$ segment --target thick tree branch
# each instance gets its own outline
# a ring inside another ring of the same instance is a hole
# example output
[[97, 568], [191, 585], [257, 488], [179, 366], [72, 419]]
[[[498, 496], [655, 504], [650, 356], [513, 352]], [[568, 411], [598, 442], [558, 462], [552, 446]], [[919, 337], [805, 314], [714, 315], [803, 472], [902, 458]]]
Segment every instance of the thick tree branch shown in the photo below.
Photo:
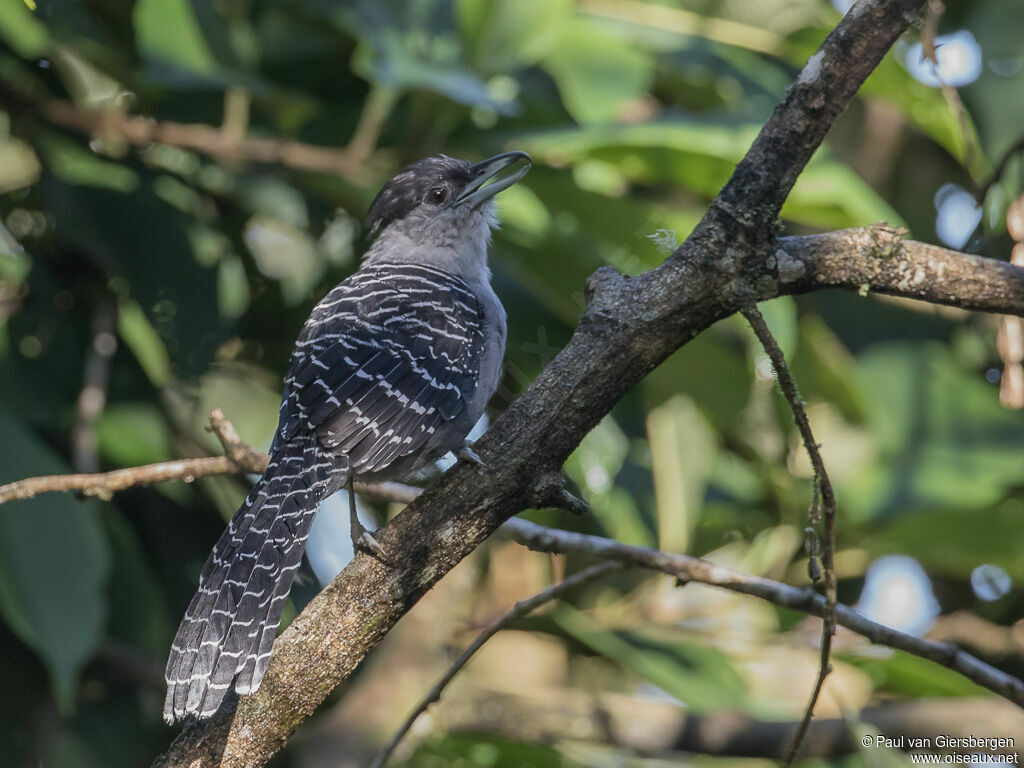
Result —
[[1001, 314], [1024, 315], [1024, 270], [1007, 262], [971, 255], [920, 242], [903, 240], [901, 230], [881, 225], [867, 228], [844, 230], [817, 235], [779, 238], [768, 264], [780, 281], [780, 293], [794, 294], [830, 287], [837, 287], [919, 299], [927, 302]]
[[[688, 555], [670, 554], [654, 549], [627, 545], [602, 537], [550, 528], [514, 518], [502, 527], [523, 545], [540, 552], [582, 554], [661, 572], [689, 582], [697, 582], [760, 598], [774, 604], [824, 618], [830, 612], [826, 599], [811, 589], [798, 588], [768, 579], [747, 574]], [[876, 623], [851, 608], [840, 604], [834, 608], [837, 623], [879, 645], [895, 648], [932, 661], [956, 671], [976, 683], [1024, 707], [1024, 682], [991, 666], [951, 644], [924, 640]]]
[[573, 448], [628, 390], [698, 332], [754, 300], [780, 293], [778, 278], [766, 270], [775, 236], [775, 220], [790, 188], [838, 115], [920, 9], [923, 0], [860, 0], [828, 37], [763, 128], [753, 146], [693, 234], [662, 266], [636, 277], [624, 277], [605, 267], [591, 276], [587, 286], [588, 307], [569, 343], [475, 445], [487, 469], [457, 464], [376, 535], [397, 566], [359, 555], [312, 602], [278, 639], [260, 691], [226, 707], [209, 720], [186, 727], [157, 764], [167, 766], [260, 766], [281, 748], [292, 732], [357, 665], [430, 587], [518, 510], [546, 502], [538, 489], [548, 488]]

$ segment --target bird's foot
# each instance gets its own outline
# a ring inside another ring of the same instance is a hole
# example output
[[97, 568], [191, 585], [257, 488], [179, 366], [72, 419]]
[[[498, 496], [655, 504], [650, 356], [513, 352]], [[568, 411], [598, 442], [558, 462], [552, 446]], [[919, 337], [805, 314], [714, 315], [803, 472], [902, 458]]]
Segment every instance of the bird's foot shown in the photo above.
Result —
[[473, 450], [471, 442], [465, 442], [461, 448], [456, 453], [458, 459], [474, 465], [482, 469], [486, 469], [486, 465], [476, 452]]
[[352, 542], [355, 553], [361, 551], [374, 556], [386, 563], [390, 564], [391, 562], [382, 546], [367, 529], [360, 524], [353, 528], [351, 535]]

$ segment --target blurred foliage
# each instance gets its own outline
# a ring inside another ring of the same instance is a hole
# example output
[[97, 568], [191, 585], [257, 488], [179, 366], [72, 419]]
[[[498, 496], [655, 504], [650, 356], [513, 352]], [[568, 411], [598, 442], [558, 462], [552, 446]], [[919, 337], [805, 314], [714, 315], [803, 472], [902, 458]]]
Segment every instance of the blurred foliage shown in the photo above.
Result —
[[[491, 264], [511, 321], [505, 380], [492, 408], [499, 413], [565, 343], [582, 309], [584, 277], [603, 264], [634, 274], [656, 265], [691, 230], [799, 69], [840, 15], [825, 0], [678, 0], [277, 0], [0, 0], [0, 431], [0, 481], [83, 468], [77, 438], [94, 436], [102, 469], [218, 451], [204, 427], [206, 412], [221, 406], [248, 442], [266, 444], [274, 428], [281, 378], [294, 337], [314, 302], [355, 267], [364, 244], [359, 223], [377, 188], [400, 164], [434, 152], [477, 158], [510, 148], [528, 150], [536, 162], [525, 182], [503, 194]], [[972, 611], [1006, 632], [1023, 611], [1024, 416], [1000, 408], [994, 320], [895, 301], [829, 293], [766, 303], [765, 314], [793, 364], [838, 491], [841, 598], [856, 601], [869, 564], [884, 553], [911, 554], [928, 572], [943, 612]], [[215, 478], [128, 491], [106, 501], [49, 495], [0, 507], [0, 735], [5, 765], [128, 766], [146, 762], [171, 736], [159, 720], [164, 655], [208, 549], [245, 492], [244, 478]], [[811, 476], [784, 405], [773, 391], [768, 361], [738, 317], [709, 329], [666, 362], [587, 436], [566, 467], [595, 512], [582, 521], [544, 514], [543, 521], [703, 556], [762, 575], [808, 583], [801, 543]], [[946, 182], [975, 190], [1019, 138], [1024, 119], [1023, 17], [1001, 1], [947, 2], [939, 31], [970, 30], [984, 62], [979, 77], [959, 90], [967, 111], [958, 115], [939, 89], [914, 79], [905, 62], [920, 26], [878, 68], [798, 182], [782, 214], [792, 233], [887, 222], [936, 239], [935, 192]], [[793, 614], [744, 598], [626, 573], [524, 622], [522, 628], [559, 646], [557, 690], [655, 694], [695, 712], [741, 712], [770, 719], [795, 718], [811, 683], [816, 652]], [[255, 164], [163, 144], [131, 147], [115, 127], [125, 114], [219, 129], [224, 146], [254, 136], [349, 149], [354, 171], [346, 176]], [[879, 658], [859, 646], [840, 653], [830, 685], [841, 687], [845, 709], [889, 697], [976, 696], [976, 689], [948, 671], [898, 653]], [[505, 737], [495, 733], [436, 733], [409, 756], [409, 766], [566, 766], [580, 764], [557, 746]], [[489, 617], [554, 575], [510, 581], [501, 545], [488, 545], [461, 572], [475, 584], [447, 607], [458, 616]], [[389, 686], [386, 717], [343, 721], [367, 741], [318, 763], [316, 737], [285, 752], [278, 765], [358, 765], [426, 686]], [[987, 191], [981, 219], [966, 248], [1001, 259], [1009, 254], [1005, 207], [1022, 192], [1023, 161], [1016, 159]], [[94, 423], [78, 415], [100, 345], [96, 318], [111, 305], [118, 317], [104, 408]], [[103, 118], [92, 136], [45, 118], [52, 98]], [[1004, 570], [1011, 585], [992, 601], [971, 589], [974, 569], [987, 564]], [[501, 691], [523, 686], [516, 660], [504, 664]], [[1020, 652], [999, 662], [1020, 675]], [[455, 642], [455, 620], [437, 648]]]

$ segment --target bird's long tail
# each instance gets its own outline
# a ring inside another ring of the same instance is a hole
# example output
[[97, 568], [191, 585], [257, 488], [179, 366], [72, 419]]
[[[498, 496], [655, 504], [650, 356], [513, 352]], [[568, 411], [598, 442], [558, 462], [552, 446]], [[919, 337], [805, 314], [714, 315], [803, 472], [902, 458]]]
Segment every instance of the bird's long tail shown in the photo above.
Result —
[[346, 472], [321, 447], [314, 436], [302, 435], [274, 448], [267, 470], [252, 490], [215, 545], [201, 573], [199, 585], [174, 639], [165, 673], [167, 687], [163, 716], [169, 724], [190, 714], [202, 719], [213, 714], [220, 706], [237, 675], [235, 690], [242, 695], [258, 689], [267, 667], [275, 634], [319, 503], [346, 480]]

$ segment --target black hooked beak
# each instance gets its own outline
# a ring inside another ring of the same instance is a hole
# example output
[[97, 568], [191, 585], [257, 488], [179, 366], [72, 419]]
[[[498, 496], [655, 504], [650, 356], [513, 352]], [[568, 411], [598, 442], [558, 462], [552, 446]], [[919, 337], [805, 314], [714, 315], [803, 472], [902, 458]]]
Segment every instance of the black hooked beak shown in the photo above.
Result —
[[[514, 184], [524, 177], [532, 165], [532, 159], [523, 151], [512, 151], [497, 155], [474, 165], [468, 170], [472, 178], [455, 201], [455, 205], [467, 205], [472, 208], [481, 204]], [[521, 160], [525, 161], [524, 165], [512, 173], [500, 178], [500, 174]]]

